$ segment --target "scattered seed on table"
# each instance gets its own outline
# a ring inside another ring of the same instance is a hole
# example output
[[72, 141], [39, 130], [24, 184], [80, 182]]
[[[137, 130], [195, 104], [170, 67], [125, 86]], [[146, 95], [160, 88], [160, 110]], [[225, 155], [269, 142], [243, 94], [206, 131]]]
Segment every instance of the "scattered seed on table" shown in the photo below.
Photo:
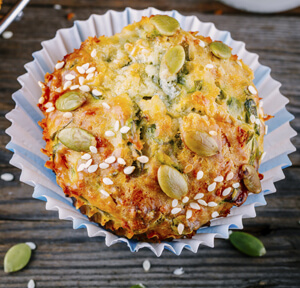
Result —
[[1, 179], [4, 181], [8, 181], [8, 182], [13, 180], [14, 179], [14, 175], [10, 173], [5, 173], [1, 175]]

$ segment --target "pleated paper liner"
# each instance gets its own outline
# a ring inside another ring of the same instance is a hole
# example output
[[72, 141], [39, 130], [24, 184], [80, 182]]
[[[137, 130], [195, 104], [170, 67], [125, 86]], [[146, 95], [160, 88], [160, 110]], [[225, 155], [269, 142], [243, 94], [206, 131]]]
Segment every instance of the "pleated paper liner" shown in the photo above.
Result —
[[[229, 229], [243, 228], [242, 219], [256, 216], [255, 210], [256, 206], [266, 205], [265, 195], [275, 192], [274, 182], [285, 178], [282, 169], [291, 165], [288, 154], [296, 150], [289, 139], [297, 134], [288, 124], [294, 117], [284, 108], [288, 101], [279, 91], [280, 83], [270, 77], [270, 68], [260, 65], [258, 61], [258, 55], [247, 51], [243, 42], [233, 40], [229, 32], [216, 29], [213, 23], [204, 23], [194, 16], [184, 16], [176, 11], [163, 12], [153, 8], [142, 10], [135, 10], [128, 8], [121, 12], [109, 11], [104, 15], [91, 15], [87, 21], [76, 21], [72, 28], [58, 30], [55, 37], [50, 40], [42, 42], [43, 49], [33, 54], [34, 61], [25, 65], [27, 73], [17, 79], [23, 87], [12, 95], [17, 107], [5, 116], [13, 123], [6, 131], [12, 138], [6, 148], [14, 152], [10, 163], [22, 170], [20, 180], [34, 187], [33, 197], [46, 201], [46, 210], [58, 210], [59, 218], [72, 220], [74, 229], [86, 227], [89, 237], [103, 236], [107, 246], [124, 241], [132, 251], [137, 251], [142, 248], [147, 247], [159, 257], [165, 248], [179, 255], [183, 248], [197, 252], [199, 245], [214, 246], [214, 238], [227, 238]], [[259, 194], [250, 194], [246, 202], [240, 207], [232, 209], [230, 214], [225, 218], [218, 218], [211, 221], [211, 226], [200, 228], [192, 239], [181, 239], [170, 242], [150, 243], [136, 241], [117, 236], [93, 223], [72, 206], [71, 200], [65, 197], [61, 188], [57, 185], [54, 172], [44, 167], [47, 157], [39, 151], [46, 145], [42, 138], [42, 130], [37, 123], [44, 117], [36, 105], [41, 95], [41, 90], [37, 83], [44, 80], [45, 72], [53, 72], [55, 64], [67, 54], [80, 47], [82, 41], [91, 36], [112, 35], [119, 32], [129, 24], [140, 20], [142, 16], [149, 16], [155, 14], [166, 14], [176, 18], [180, 23], [183, 29], [189, 31], [199, 31], [200, 35], [209, 36], [214, 40], [221, 40], [234, 49], [232, 54], [237, 54], [254, 72], [255, 78], [254, 82], [263, 100], [265, 113], [276, 116], [267, 122], [270, 131], [265, 137], [265, 149], [267, 153], [259, 170], [265, 176], [262, 182], [263, 192]]]

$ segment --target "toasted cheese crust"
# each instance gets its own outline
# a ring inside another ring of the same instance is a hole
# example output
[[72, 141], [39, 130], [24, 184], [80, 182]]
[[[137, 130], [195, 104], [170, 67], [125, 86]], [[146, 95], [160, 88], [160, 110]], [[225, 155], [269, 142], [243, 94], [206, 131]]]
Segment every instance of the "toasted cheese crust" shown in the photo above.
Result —
[[[110, 37], [89, 38], [76, 50], [57, 63], [54, 72], [45, 76], [45, 82], [41, 84], [43, 94], [38, 104], [45, 117], [40, 123], [47, 144], [43, 152], [49, 156], [46, 166], [55, 172], [57, 181], [67, 197], [73, 197], [75, 206], [95, 222], [119, 235], [154, 241], [192, 236], [201, 227], [208, 224], [212, 218], [227, 215], [233, 205], [241, 205], [254, 185], [246, 174], [241, 173], [241, 166], [249, 165], [257, 171], [263, 153], [264, 117], [253, 81], [253, 72], [235, 54], [222, 59], [213, 48], [211, 39], [178, 28], [172, 35], [163, 35], [150, 18], [144, 17], [141, 21], [127, 26], [120, 33]], [[183, 50], [184, 59], [179, 57]]]

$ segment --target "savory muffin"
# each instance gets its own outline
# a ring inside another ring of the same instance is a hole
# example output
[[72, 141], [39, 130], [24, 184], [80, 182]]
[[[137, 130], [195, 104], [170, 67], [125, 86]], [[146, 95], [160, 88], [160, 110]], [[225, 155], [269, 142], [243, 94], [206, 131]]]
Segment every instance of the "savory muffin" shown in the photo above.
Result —
[[256, 193], [261, 192], [260, 176], [257, 171], [263, 155], [263, 138], [265, 133], [264, 116], [253, 81], [253, 72], [223, 43], [181, 29], [176, 19], [167, 16], [156, 15], [125, 27], [122, 32], [110, 37], [89, 38], [76, 50], [57, 63], [54, 72], [45, 76], [45, 83], [40, 83], [43, 93], [38, 105], [46, 117], [40, 123], [47, 146], [42, 151], [50, 157], [45, 166], [55, 171], [57, 181], [67, 197], [72, 197], [77, 208], [95, 222], [117, 234], [132, 238], [155, 241], [193, 236], [200, 227], [208, 225], [211, 219], [226, 216], [233, 205], [239, 206], [245, 201], [249, 192]]

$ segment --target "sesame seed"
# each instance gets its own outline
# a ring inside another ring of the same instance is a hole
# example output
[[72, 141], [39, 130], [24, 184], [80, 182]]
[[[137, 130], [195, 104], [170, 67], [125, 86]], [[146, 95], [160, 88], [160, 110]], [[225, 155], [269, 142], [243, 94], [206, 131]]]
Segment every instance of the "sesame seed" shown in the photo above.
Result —
[[62, 8], [63, 7], [59, 4], [56, 4], [52, 7], [56, 10], [61, 10]]
[[63, 87], [63, 90], [65, 90], [71, 86], [72, 84], [72, 82], [70, 81], [66, 81]]
[[55, 89], [55, 92], [59, 93], [62, 92], [62, 88], [60, 87], [59, 87]]
[[110, 109], [110, 106], [105, 102], [102, 103], [102, 104], [105, 109]]
[[195, 200], [200, 199], [204, 197], [204, 194], [203, 193], [200, 193], [196, 194], [194, 198]]
[[113, 183], [113, 181], [109, 178], [105, 177], [104, 179], [103, 177], [103, 183], [107, 185], [112, 185]]
[[45, 85], [40, 81], [38, 81], [38, 86], [39, 84], [40, 88], [45, 88]]
[[59, 62], [55, 65], [55, 69], [59, 70], [60, 69], [64, 66], [65, 62], [63, 60], [62, 62]]
[[89, 159], [85, 164], [85, 168], [88, 168], [91, 164], [93, 160], [91, 159]]
[[207, 205], [209, 207], [216, 207], [218, 204], [215, 202], [208, 202]]
[[224, 177], [222, 176], [218, 176], [213, 180], [216, 182], [222, 182], [224, 179]]
[[116, 136], [114, 135], [116, 134], [112, 131], [105, 131], [105, 136], [110, 137]]
[[106, 191], [102, 189], [101, 188], [100, 192], [102, 195], [106, 197], [106, 198], [110, 196], [110, 194]]
[[217, 134], [217, 132], [215, 131], [209, 131], [209, 134], [212, 136], [216, 136]]
[[173, 271], [173, 274], [177, 276], [179, 276], [185, 273], [184, 272], [184, 271], [182, 267], [180, 268], [178, 268]]
[[119, 157], [117, 160], [117, 162], [121, 165], [126, 165], [126, 163], [124, 159]]
[[70, 112], [65, 112], [63, 115], [64, 118], [72, 118], [73, 116], [74, 115]]
[[268, 125], [265, 125], [265, 135], [269, 134], [268, 133]]
[[123, 170], [125, 174], [129, 175], [129, 174], [133, 173], [134, 169], [135, 171], [135, 166], [129, 166], [127, 167]]
[[11, 31], [6, 31], [2, 33], [2, 37], [5, 39], [9, 39], [13, 37], [13, 32]]
[[254, 117], [256, 116], [252, 115], [250, 117], [250, 121], [251, 123], [255, 123], [256, 118]]
[[114, 163], [116, 161], [116, 157], [114, 156], [109, 156], [109, 157], [105, 159], [105, 163], [110, 164]]
[[234, 176], [234, 174], [231, 170], [227, 175], [226, 180], [227, 181], [231, 180]]
[[231, 186], [234, 188], [238, 188], [240, 185], [240, 183], [238, 182], [235, 183]]
[[263, 153], [260, 160], [262, 161], [264, 158], [266, 154], [266, 152], [263, 152]]
[[249, 85], [248, 88], [249, 92], [254, 95], [258, 94], [257, 93], [256, 89], [251, 85]]
[[94, 146], [90, 146], [89, 149], [92, 153], [97, 153], [97, 148]]
[[94, 50], [91, 52], [91, 57], [95, 58], [93, 57], [95, 57], [97, 52], [96, 53], [96, 49], [92, 49]]
[[45, 100], [45, 98], [44, 97], [40, 97], [38, 101], [39, 104], [43, 104]]
[[181, 235], [182, 234], [184, 229], [184, 225], [181, 223], [180, 223], [177, 228], [178, 229], [178, 233]]
[[102, 94], [102, 92], [96, 89], [93, 89], [92, 92], [93, 95], [96, 96], [101, 96]]
[[181, 208], [177, 208], [179, 207], [175, 208], [174, 207], [171, 211], [171, 214], [178, 214], [181, 210]]
[[211, 214], [212, 218], [215, 218], [219, 216], [219, 213], [216, 211], [215, 211]]
[[120, 127], [119, 121], [117, 120], [114, 125], [114, 130], [116, 133], [119, 129], [119, 125]]
[[71, 80], [75, 79], [75, 76], [72, 74], [66, 74], [65, 77], [66, 80]]
[[205, 68], [210, 69], [214, 68], [215, 67], [211, 64], [207, 64], [205, 67]]
[[183, 203], [187, 203], [189, 201], [189, 197], [185, 196], [182, 200]]
[[94, 77], [94, 73], [90, 73], [86, 76], [86, 80], [90, 80]]
[[4, 173], [1, 175], [1, 179], [4, 181], [10, 182], [11, 181], [14, 179], [14, 175], [10, 173]]
[[55, 110], [55, 108], [53, 106], [47, 109], [46, 110], [47, 113], [49, 113]]
[[35, 250], [36, 248], [36, 244], [32, 242], [28, 242], [24, 243], [27, 244], [29, 246], [31, 250]]
[[99, 166], [99, 168], [103, 169], [107, 169], [109, 166], [109, 164], [105, 163], [100, 163]]
[[204, 175], [203, 171], [198, 171], [197, 176], [196, 180], [197, 179], [198, 180], [202, 179], [203, 175]]
[[29, 280], [28, 285], [27, 283], [27, 288], [35, 288], [35, 283], [33, 279]]
[[201, 199], [200, 200], [199, 198], [198, 203], [203, 206], [207, 206], [207, 205], [206, 201], [205, 201]]
[[256, 119], [255, 122], [255, 124], [260, 125], [261, 124], [260, 119]]
[[47, 102], [44, 106], [45, 108], [49, 108], [53, 106], [53, 103], [51, 102]]
[[190, 206], [192, 209], [199, 210], [201, 209], [199, 205], [197, 203], [193, 202], [189, 204], [191, 205]]
[[172, 202], [172, 207], [176, 207], [178, 204], [178, 200], [176, 199], [175, 198]]
[[79, 88], [79, 85], [74, 85], [70, 87], [70, 90], [75, 90]]
[[87, 153], [86, 153], [80, 157], [82, 158], [80, 159], [87, 160], [91, 159], [91, 155]]
[[88, 173], [92, 173], [96, 171], [98, 169], [98, 165], [96, 164], [92, 165], [88, 168]]
[[205, 47], [205, 42], [201, 40], [199, 40], [199, 46], [203, 48]]
[[130, 129], [131, 128], [127, 126], [123, 126], [120, 130], [120, 131], [122, 134], [126, 134]]
[[80, 172], [84, 170], [85, 168], [85, 163], [82, 163], [82, 165], [81, 163], [77, 169], [78, 172]]
[[90, 87], [86, 85], [83, 85], [79, 87], [80, 90], [84, 92], [89, 92], [90, 91]]
[[82, 85], [83, 85], [83, 84], [85, 80], [86, 79], [82, 76], [80, 76], [79, 79], [79, 84]]
[[150, 270], [151, 266], [151, 265], [149, 261], [150, 260], [145, 260], [143, 263], [143, 268], [145, 272], [148, 272]]
[[223, 196], [225, 196], [229, 195], [230, 191], [231, 193], [232, 188], [230, 187], [229, 187], [225, 189], [224, 190], [222, 193]]
[[187, 210], [186, 215], [186, 219], [190, 219], [192, 216], [192, 210]]
[[216, 186], [216, 182], [214, 182], [207, 187], [209, 188], [207, 188], [210, 193], [212, 191], [215, 190]]
[[92, 67], [86, 70], [87, 75], [88, 74], [92, 73], [97, 69], [94, 67]]
[[84, 70], [87, 70], [88, 69], [90, 64], [88, 63], [86, 63], [81, 66]]
[[150, 160], [149, 159], [147, 156], [144, 155], [139, 157], [138, 156], [137, 160], [142, 163], [146, 163]]

